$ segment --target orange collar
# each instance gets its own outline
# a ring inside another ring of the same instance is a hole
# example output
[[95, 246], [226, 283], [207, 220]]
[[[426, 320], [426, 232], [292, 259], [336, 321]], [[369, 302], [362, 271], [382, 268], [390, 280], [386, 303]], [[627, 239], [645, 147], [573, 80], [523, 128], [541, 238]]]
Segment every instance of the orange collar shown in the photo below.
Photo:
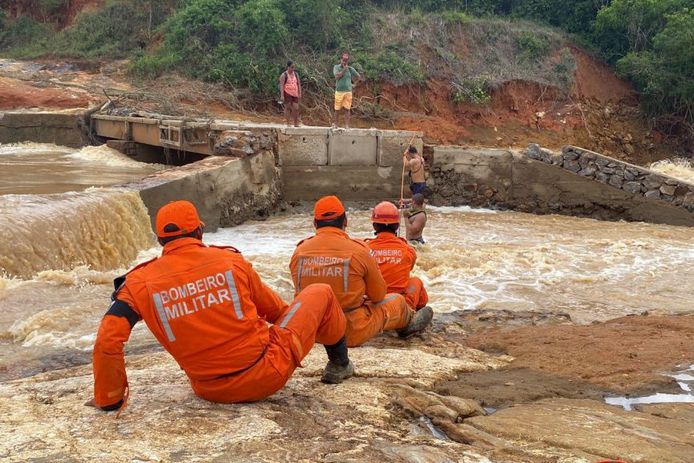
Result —
[[202, 241], [195, 238], [189, 237], [184, 238], [180, 238], [165, 244], [162, 251], [162, 255], [172, 253], [184, 247], [193, 246], [206, 247]]
[[399, 241], [400, 239], [396, 234], [388, 231], [384, 231], [377, 234], [375, 239], [374, 240], [374, 241], [383, 242], [388, 242]]
[[323, 227], [316, 230], [316, 234], [317, 236], [322, 235], [335, 235], [347, 238], [349, 238], [349, 235], [343, 230], [339, 228], [335, 227]]

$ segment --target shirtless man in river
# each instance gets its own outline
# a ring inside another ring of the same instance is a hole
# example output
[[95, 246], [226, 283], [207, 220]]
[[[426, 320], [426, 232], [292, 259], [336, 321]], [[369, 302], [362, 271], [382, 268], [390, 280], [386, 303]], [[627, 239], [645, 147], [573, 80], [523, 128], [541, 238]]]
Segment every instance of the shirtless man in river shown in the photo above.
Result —
[[405, 154], [404, 153], [403, 160], [405, 167], [408, 169], [411, 182], [409, 187], [413, 195], [414, 194], [423, 193], [426, 188], [425, 169], [425, 163], [423, 158], [417, 151], [416, 147], [410, 146]]
[[406, 225], [406, 239], [413, 244], [424, 244], [423, 231], [427, 221], [427, 217], [424, 204], [424, 196], [420, 193], [415, 193], [412, 198], [411, 208], [406, 213], [405, 225]]

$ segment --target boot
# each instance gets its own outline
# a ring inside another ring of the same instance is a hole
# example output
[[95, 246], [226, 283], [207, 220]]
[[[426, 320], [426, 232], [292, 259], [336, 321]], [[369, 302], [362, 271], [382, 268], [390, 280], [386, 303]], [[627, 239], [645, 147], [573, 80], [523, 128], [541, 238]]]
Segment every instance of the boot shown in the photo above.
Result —
[[411, 318], [407, 326], [403, 329], [396, 331], [401, 338], [407, 338], [426, 329], [431, 324], [433, 317], [433, 308], [426, 306], [417, 311]]
[[323, 374], [321, 378], [321, 382], [328, 384], [339, 384], [344, 380], [354, 375], [354, 366], [350, 360], [346, 365], [341, 366], [333, 363], [330, 360], [326, 365]]
[[348, 350], [344, 336], [338, 343], [328, 346], [324, 346], [326, 350], [329, 360], [324, 370], [321, 381], [330, 384], [338, 384], [350, 377], [354, 374], [354, 367], [348, 356]]

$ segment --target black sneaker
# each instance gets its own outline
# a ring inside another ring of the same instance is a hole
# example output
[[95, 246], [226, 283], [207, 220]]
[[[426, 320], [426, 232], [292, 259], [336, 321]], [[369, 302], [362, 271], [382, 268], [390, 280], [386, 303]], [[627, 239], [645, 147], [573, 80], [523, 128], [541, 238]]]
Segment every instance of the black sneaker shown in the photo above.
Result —
[[425, 306], [414, 314], [406, 327], [396, 332], [402, 338], [407, 338], [426, 329], [431, 324], [433, 317], [433, 310], [430, 306]]
[[350, 360], [347, 365], [341, 366], [333, 363], [329, 361], [326, 366], [322, 375], [321, 382], [329, 384], [338, 384], [350, 377], [354, 374], [354, 366]]

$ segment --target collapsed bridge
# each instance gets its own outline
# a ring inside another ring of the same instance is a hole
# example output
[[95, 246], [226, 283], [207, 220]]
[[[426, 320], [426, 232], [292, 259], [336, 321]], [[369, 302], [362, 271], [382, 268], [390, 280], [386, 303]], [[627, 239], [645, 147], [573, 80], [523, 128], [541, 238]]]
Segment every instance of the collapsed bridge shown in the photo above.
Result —
[[555, 213], [609, 220], [628, 220], [694, 226], [694, 185], [615, 159], [572, 146], [564, 147], [560, 154], [532, 145], [523, 151], [454, 146], [424, 145], [422, 132], [369, 129], [342, 130], [323, 127], [286, 127], [280, 124], [180, 118], [144, 113], [134, 113], [124, 116], [95, 113], [37, 113], [15, 112], [0, 115], [0, 142], [28, 141], [47, 142], [72, 146], [104, 142], [139, 161], [180, 165], [125, 186], [138, 191], [152, 215], [160, 206], [173, 199], [186, 198], [195, 202], [209, 227], [234, 225], [248, 218], [268, 216], [280, 202], [312, 200], [327, 194], [335, 194], [349, 201], [399, 200], [402, 180], [402, 154], [410, 143], [425, 155], [429, 177], [430, 202], [437, 205], [468, 205], [509, 209], [542, 214]]

